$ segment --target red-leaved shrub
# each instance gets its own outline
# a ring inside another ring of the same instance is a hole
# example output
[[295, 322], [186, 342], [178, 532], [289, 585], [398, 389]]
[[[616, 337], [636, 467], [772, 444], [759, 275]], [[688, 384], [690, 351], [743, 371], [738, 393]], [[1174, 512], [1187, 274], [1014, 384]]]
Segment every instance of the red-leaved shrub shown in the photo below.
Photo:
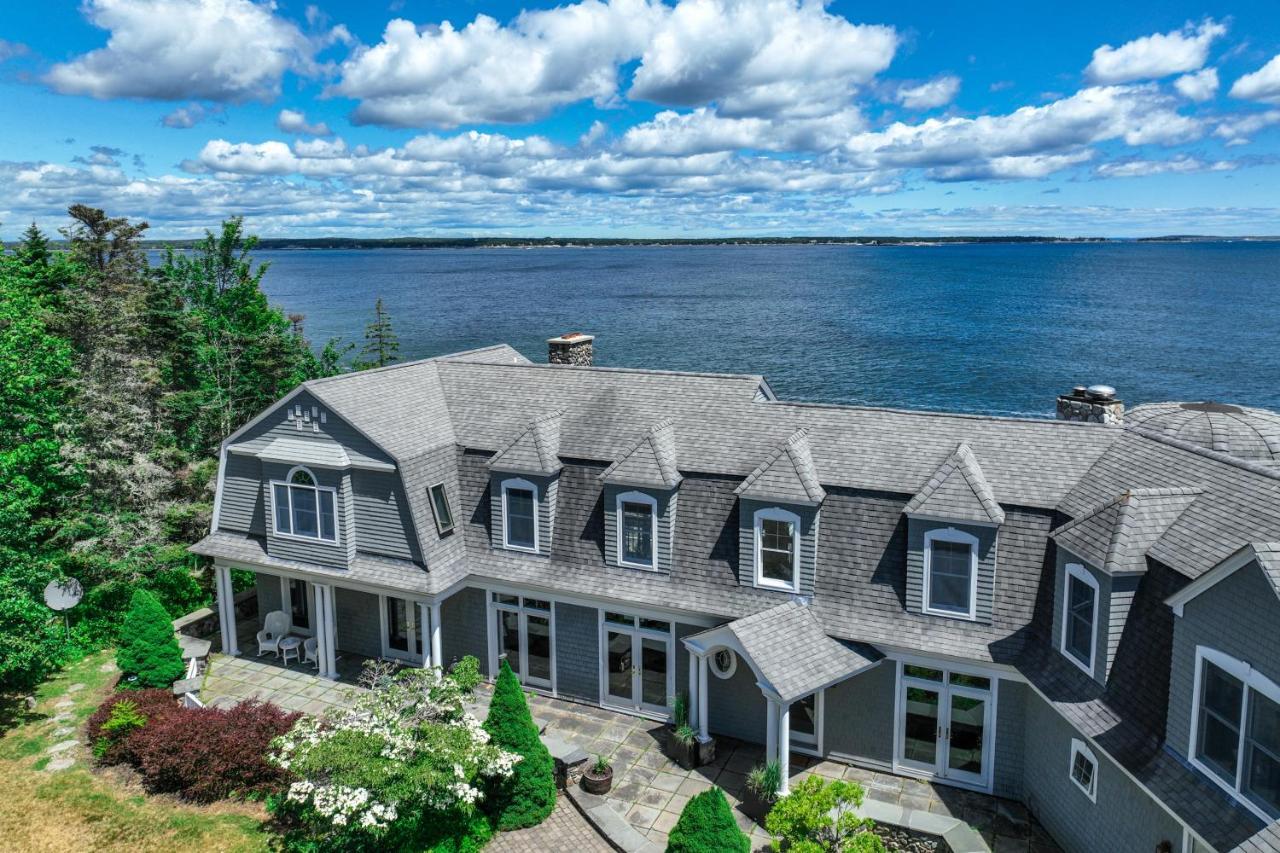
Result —
[[287, 778], [286, 772], [267, 762], [265, 756], [273, 739], [289, 731], [300, 714], [283, 710], [273, 705], [250, 700], [225, 710], [212, 708], [180, 709], [178, 713], [161, 715], [129, 736], [130, 749], [138, 758], [146, 787], [153, 792], [172, 792], [192, 801], [208, 802], [236, 794], [264, 794], [274, 790]]
[[178, 702], [170, 690], [158, 689], [118, 691], [107, 698], [86, 722], [86, 733], [91, 747], [96, 747], [102, 739], [106, 740], [102, 751], [94, 749], [99, 762], [105, 764], [128, 764], [138, 768], [139, 760], [130, 748], [130, 737], [112, 737], [102, 730], [117, 703], [125, 701], [134, 703], [139, 711], [149, 722], [159, 717], [170, 715], [181, 710]]

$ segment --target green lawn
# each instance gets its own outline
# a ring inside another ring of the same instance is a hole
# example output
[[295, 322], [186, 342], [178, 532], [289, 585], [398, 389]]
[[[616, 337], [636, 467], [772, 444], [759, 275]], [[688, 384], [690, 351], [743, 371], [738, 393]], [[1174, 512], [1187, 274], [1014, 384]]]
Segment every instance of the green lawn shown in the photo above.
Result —
[[[0, 849], [34, 851], [96, 850], [163, 851], [194, 849], [205, 851], [264, 851], [269, 849], [269, 836], [260, 828], [266, 812], [257, 804], [225, 803], [207, 807], [186, 805], [168, 797], [147, 797], [136, 783], [123, 781], [123, 773], [93, 771], [91, 755], [84, 743], [83, 724], [110, 690], [115, 674], [110, 651], [87, 657], [45, 682], [37, 692], [38, 706], [30, 713], [19, 703], [0, 703]], [[75, 764], [63, 770], [47, 770], [51, 758], [71, 757]], [[75, 739], [81, 744], [52, 756], [47, 751], [58, 742]], [[70, 719], [54, 720], [55, 714], [70, 714]], [[71, 733], [56, 734], [59, 728], [72, 728]], [[75, 684], [85, 685], [77, 690], [69, 690]]]

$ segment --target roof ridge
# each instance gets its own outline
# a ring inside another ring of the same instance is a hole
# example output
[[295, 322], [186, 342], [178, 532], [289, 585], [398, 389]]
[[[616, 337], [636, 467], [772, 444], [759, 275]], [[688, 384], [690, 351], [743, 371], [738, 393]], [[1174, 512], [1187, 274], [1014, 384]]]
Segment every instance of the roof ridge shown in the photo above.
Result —
[[771, 449], [763, 459], [735, 490], [736, 495], [745, 495], [758, 480], [778, 462], [785, 453], [808, 500], [818, 504], [825, 498], [826, 493], [822, 486], [812, 459], [811, 450], [808, 441], [808, 431], [802, 427], [798, 427]]
[[1050, 416], [1038, 417], [1027, 415], [1011, 415], [958, 412], [943, 410], [905, 408], [901, 407], [864, 405], [860, 404], [815, 401], [780, 400], [760, 401], [760, 404], [776, 407], [785, 407], [827, 409], [847, 411], [863, 411], [916, 416], [988, 421], [1012, 422], [1034, 424], [1075, 429], [1100, 429], [1117, 430], [1122, 428], [1120, 425], [1061, 420]]
[[1137, 425], [1128, 425], [1124, 429], [1146, 439], [1152, 440], [1218, 462], [1224, 463], [1236, 468], [1274, 480], [1280, 481], [1280, 466], [1273, 467], [1259, 464], [1251, 460], [1233, 456], [1223, 452], [1210, 449], [1186, 440], [1171, 436]]
[[464, 365], [469, 367], [518, 368], [563, 371], [588, 371], [700, 378], [729, 379], [764, 381], [765, 377], [761, 374], [721, 373], [716, 372], [665, 370], [619, 366], [550, 364], [534, 362], [505, 363], [456, 361], [438, 356], [438, 360], [454, 365]]
[[958, 470], [973, 495], [990, 521], [997, 524], [1003, 523], [1005, 515], [980, 464], [968, 443], [961, 441], [937, 467], [904, 508], [904, 512], [909, 514], [918, 512], [954, 473]]

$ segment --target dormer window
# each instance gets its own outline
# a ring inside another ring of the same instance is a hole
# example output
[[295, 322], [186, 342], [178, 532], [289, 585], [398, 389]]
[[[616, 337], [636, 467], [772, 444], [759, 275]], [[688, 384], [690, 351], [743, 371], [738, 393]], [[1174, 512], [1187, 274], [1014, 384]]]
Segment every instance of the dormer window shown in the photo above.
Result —
[[276, 535], [336, 542], [336, 526], [335, 519], [336, 489], [319, 486], [313, 474], [305, 468], [298, 467], [292, 470], [285, 482], [273, 482], [272, 487], [275, 531]]
[[978, 539], [970, 534], [951, 528], [927, 531], [924, 538], [924, 612], [945, 616], [974, 619], [977, 592]]
[[1092, 677], [1094, 669], [1099, 590], [1098, 581], [1080, 564], [1070, 563], [1065, 565], [1065, 578], [1062, 601], [1062, 634], [1060, 640], [1060, 649], [1065, 656]]
[[616, 501], [618, 540], [618, 564], [625, 566], [650, 569], [654, 568], [657, 538], [657, 499], [643, 493], [634, 491], [618, 494]]
[[756, 511], [754, 518], [755, 564], [756, 569], [755, 584], [761, 587], [791, 591], [799, 590], [799, 555], [800, 517], [792, 512], [776, 508], [767, 508]]
[[538, 551], [537, 488], [533, 483], [522, 479], [507, 479], [502, 484], [503, 532], [503, 546], [510, 549], [532, 551]]

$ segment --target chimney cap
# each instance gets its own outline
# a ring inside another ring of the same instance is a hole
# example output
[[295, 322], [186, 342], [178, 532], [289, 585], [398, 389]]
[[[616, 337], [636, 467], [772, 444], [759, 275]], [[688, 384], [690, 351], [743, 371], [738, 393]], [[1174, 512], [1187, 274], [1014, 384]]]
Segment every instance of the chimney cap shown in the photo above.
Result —
[[548, 344], [561, 344], [582, 343], [589, 342], [594, 340], [594, 336], [575, 331], [563, 334], [559, 336], [548, 339]]
[[1088, 387], [1086, 391], [1090, 398], [1101, 400], [1110, 400], [1115, 398], [1116, 394], [1116, 389], [1112, 386], [1100, 384], [1096, 384]]

